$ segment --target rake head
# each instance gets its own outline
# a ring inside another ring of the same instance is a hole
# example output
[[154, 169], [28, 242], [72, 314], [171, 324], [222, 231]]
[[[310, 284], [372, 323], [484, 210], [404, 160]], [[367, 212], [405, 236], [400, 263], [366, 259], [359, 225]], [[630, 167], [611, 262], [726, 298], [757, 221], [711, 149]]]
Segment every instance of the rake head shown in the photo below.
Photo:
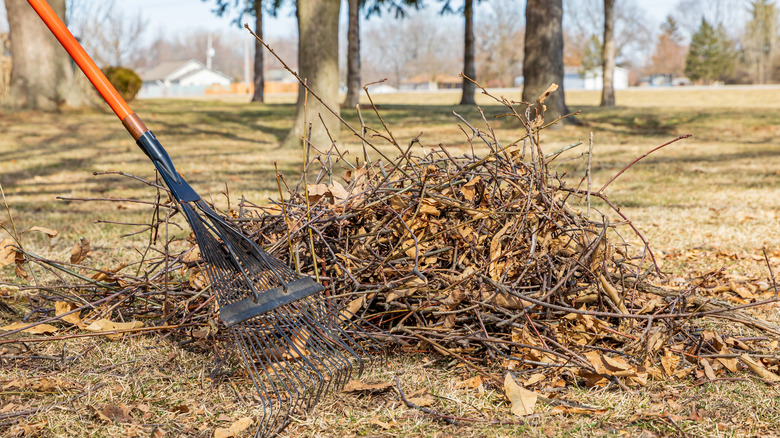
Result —
[[204, 269], [215, 292], [220, 309], [220, 317], [229, 329], [260, 397], [263, 413], [256, 436], [273, 436], [288, 424], [290, 416], [311, 409], [326, 391], [342, 387], [354, 372], [361, 373], [367, 360], [375, 353], [383, 350], [382, 346], [342, 312], [336, 304], [319, 294], [324, 288], [309, 277], [303, 277], [273, 257], [221, 218], [201, 199], [179, 203], [191, 226], [205, 263]]

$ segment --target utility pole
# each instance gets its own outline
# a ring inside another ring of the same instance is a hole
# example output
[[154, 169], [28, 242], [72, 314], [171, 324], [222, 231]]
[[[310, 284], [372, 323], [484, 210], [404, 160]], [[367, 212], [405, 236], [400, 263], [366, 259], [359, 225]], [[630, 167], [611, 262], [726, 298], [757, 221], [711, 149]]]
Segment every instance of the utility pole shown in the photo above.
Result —
[[213, 37], [211, 33], [209, 33], [208, 36], [208, 44], [206, 54], [206, 65], [207, 69], [211, 70], [212, 68], [212, 60], [215, 55], [215, 50], [213, 47]]

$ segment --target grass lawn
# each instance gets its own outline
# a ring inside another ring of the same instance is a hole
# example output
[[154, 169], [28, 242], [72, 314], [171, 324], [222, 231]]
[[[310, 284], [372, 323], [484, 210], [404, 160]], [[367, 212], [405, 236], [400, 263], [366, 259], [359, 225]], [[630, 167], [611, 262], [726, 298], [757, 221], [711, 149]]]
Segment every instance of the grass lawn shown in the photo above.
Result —
[[[704, 89], [630, 90], [617, 92], [618, 108], [599, 109], [597, 92], [567, 92], [567, 102], [582, 124], [544, 131], [541, 145], [548, 153], [579, 141], [584, 143], [559, 158], [557, 170], [572, 185], [579, 183], [587, 167], [583, 158], [565, 161], [587, 151], [588, 134], [594, 133], [593, 186], [597, 189], [636, 157], [683, 134], [693, 135], [646, 157], [608, 187], [607, 193], [648, 239], [668, 274], [688, 278], [722, 267], [730, 273], [765, 279], [769, 276], [761, 251], [780, 251], [780, 88], [722, 88]], [[310, 416], [294, 420], [286, 436], [668, 436], [777, 436], [780, 432], [780, 397], [775, 389], [742, 374], [735, 380], [702, 385], [656, 382], [634, 392], [569, 389], [563, 396], [607, 410], [600, 416], [535, 415], [522, 424], [490, 424], [487, 419], [514, 420], [497, 389], [464, 385], [464, 372], [435, 357], [395, 355], [387, 366], [371, 368], [369, 379], [389, 380], [398, 375], [407, 394], [426, 387], [434, 397], [434, 407], [451, 415], [481, 420], [450, 426], [403, 407], [393, 392], [370, 396], [337, 393], [323, 401]], [[123, 171], [149, 180], [154, 168], [134, 144], [113, 114], [95, 110], [59, 113], [0, 113], [0, 180], [17, 230], [38, 226], [60, 230], [60, 235], [50, 240], [38, 232], [24, 235], [28, 251], [56, 259], [66, 260], [75, 241], [84, 236], [92, 242], [92, 265], [108, 267], [133, 260], [149, 236], [119, 237], [139, 227], [115, 223], [147, 223], [152, 213], [147, 205], [124, 202], [62, 201], [57, 197], [155, 200], [156, 192], [144, 184], [116, 175], [96, 175], [92, 172]], [[209, 374], [214, 367], [212, 355], [157, 342], [153, 336], [135, 336], [116, 343], [99, 339], [47, 344], [40, 354], [56, 356], [63, 350], [84, 352], [82, 358], [60, 370], [55, 361], [34, 372], [37, 379], [48, 373], [61, 380], [53, 392], [41, 393], [8, 385], [31, 371], [22, 367], [4, 367], [0, 373], [0, 411], [13, 396], [16, 404], [44, 404], [67, 400], [90, 383], [110, 382], [89, 397], [30, 417], [26, 422], [44, 436], [147, 436], [158, 428], [171, 436], [212, 436], [215, 427], [227, 427], [240, 417], [257, 415], [257, 407], [244, 402], [252, 393], [224, 385], [211, 386]], [[271, 96], [269, 105], [253, 105], [237, 100], [160, 100], [135, 102], [134, 108], [170, 152], [178, 169], [203, 197], [212, 197], [220, 206], [235, 205], [242, 195], [259, 205], [278, 195], [274, 171], [275, 161], [289, 182], [301, 177], [302, 152], [277, 148], [290, 125], [294, 112], [290, 96]], [[472, 153], [452, 113], [456, 112], [478, 127], [485, 127], [478, 109], [456, 106], [457, 93], [375, 95], [382, 117], [403, 145], [421, 133], [422, 148], [435, 147], [442, 142], [452, 154]], [[482, 95], [478, 101], [500, 140], [511, 141], [523, 134], [517, 122], [492, 118], [504, 111]], [[109, 403], [126, 404], [134, 421], [125, 424], [104, 421], [92, 409]], [[353, 160], [363, 155], [358, 141], [344, 128], [340, 139]], [[362, 110], [367, 125], [382, 128], [370, 110]], [[12, 266], [2, 270], [2, 281], [15, 282]], [[351, 125], [360, 126], [354, 110], [342, 114]], [[520, 100], [517, 90], [501, 90], [508, 99]], [[777, 322], [777, 307], [764, 312]], [[13, 322], [0, 312], [0, 325]], [[780, 274], [780, 264], [773, 262], [774, 273]], [[382, 151], [393, 156], [395, 151], [389, 146]], [[5, 215], [0, 222], [11, 226]]]

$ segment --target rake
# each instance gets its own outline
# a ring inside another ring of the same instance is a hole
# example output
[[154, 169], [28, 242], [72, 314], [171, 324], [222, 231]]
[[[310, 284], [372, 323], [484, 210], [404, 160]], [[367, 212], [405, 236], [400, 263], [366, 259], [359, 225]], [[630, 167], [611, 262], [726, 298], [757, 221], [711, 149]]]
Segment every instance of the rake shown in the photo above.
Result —
[[190, 225], [202, 255], [203, 268], [216, 295], [220, 316], [236, 344], [259, 396], [262, 409], [256, 436], [274, 436], [289, 423], [291, 416], [312, 408], [324, 393], [343, 386], [355, 370], [361, 373], [367, 360], [375, 353], [382, 351], [383, 347], [351, 319], [351, 315], [320, 293], [324, 288], [310, 277], [301, 275], [273, 257], [214, 212], [176, 171], [169, 156], [155, 136], [131, 109], [58, 17], [45, 0], [27, 0], [122, 122], [137, 144], [152, 161]]

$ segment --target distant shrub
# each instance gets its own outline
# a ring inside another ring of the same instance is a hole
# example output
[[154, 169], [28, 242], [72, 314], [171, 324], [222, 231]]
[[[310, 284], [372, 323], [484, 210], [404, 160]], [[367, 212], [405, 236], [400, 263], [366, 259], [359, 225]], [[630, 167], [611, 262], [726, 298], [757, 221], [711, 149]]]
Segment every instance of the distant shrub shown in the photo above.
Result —
[[133, 100], [141, 89], [143, 82], [139, 75], [129, 68], [111, 66], [103, 69], [103, 72], [109, 81], [117, 90], [122, 97], [127, 101]]

